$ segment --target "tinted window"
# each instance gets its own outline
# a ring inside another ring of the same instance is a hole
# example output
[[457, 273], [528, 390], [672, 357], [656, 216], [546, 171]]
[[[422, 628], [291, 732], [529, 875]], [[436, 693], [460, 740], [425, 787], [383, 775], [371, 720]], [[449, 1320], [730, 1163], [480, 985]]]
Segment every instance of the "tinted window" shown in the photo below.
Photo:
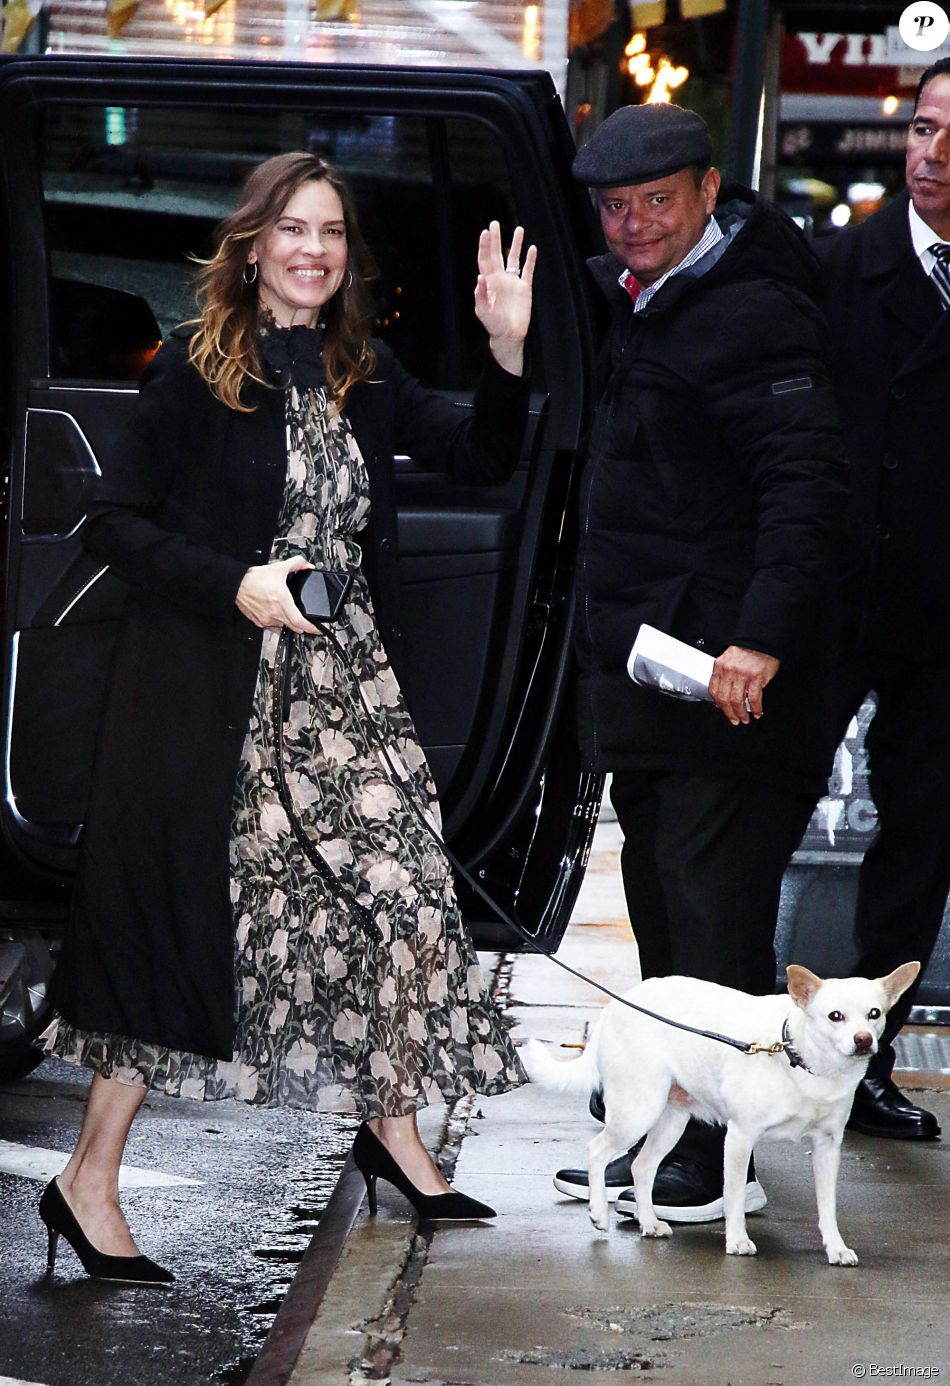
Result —
[[214, 225], [233, 209], [242, 177], [260, 160], [288, 149], [307, 149], [324, 155], [347, 172], [355, 192], [365, 235], [381, 267], [376, 289], [376, 326], [410, 371], [437, 387], [472, 386], [485, 343], [472, 311], [477, 235], [490, 218], [497, 217], [508, 232], [513, 221], [508, 170], [497, 136], [474, 120], [399, 115], [344, 115], [268, 110], [209, 110], [201, 108], [115, 107], [71, 103], [48, 106], [42, 120], [42, 166], [51, 274], [51, 359], [54, 376], [78, 379], [137, 379], [158, 341], [177, 323], [193, 315], [194, 258], [209, 254]]

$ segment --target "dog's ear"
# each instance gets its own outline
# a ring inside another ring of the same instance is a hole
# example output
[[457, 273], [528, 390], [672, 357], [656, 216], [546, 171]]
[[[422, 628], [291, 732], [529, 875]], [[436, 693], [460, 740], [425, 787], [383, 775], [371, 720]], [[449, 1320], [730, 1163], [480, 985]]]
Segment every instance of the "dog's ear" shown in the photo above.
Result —
[[803, 966], [791, 964], [786, 968], [789, 995], [800, 1008], [805, 1009], [823, 983], [822, 979], [808, 969]]
[[902, 965], [886, 976], [876, 979], [885, 992], [887, 999], [887, 1010], [891, 1008], [898, 999], [916, 979], [921, 969], [920, 961], [912, 961]]

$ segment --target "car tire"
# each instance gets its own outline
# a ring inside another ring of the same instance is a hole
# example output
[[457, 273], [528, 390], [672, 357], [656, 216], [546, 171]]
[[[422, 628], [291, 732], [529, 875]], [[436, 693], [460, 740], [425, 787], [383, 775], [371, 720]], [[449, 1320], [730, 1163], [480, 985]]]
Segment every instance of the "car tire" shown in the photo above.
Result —
[[0, 1042], [0, 1085], [9, 1085], [26, 1077], [36, 1069], [46, 1056], [44, 1051], [27, 1041], [23, 1040], [19, 1042], [11, 1041], [4, 1043]]

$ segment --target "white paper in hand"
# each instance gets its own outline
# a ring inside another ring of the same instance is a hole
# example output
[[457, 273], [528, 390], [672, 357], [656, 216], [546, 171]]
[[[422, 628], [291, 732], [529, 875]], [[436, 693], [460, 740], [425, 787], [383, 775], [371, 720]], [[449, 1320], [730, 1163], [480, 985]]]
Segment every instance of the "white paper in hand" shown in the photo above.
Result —
[[628, 659], [627, 670], [632, 680], [639, 685], [652, 688], [673, 697], [693, 701], [711, 701], [708, 688], [714, 665], [714, 658], [693, 647], [644, 623], [640, 628]]

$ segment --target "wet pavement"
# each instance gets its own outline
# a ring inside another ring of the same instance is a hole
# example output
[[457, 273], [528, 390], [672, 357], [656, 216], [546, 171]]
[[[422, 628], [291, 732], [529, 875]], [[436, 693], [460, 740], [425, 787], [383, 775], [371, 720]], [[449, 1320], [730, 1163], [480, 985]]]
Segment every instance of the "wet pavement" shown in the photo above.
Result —
[[[609, 1237], [592, 1229], [585, 1205], [559, 1196], [550, 1182], [557, 1167], [584, 1163], [587, 1143], [596, 1130], [582, 1099], [531, 1086], [494, 1098], [477, 1100], [437, 1135], [460, 1189], [498, 1208], [494, 1223], [418, 1226], [398, 1193], [380, 1184], [378, 1218], [359, 1213], [292, 1373], [289, 1386], [561, 1386], [617, 1382], [622, 1372], [665, 1386], [835, 1386], [857, 1379], [950, 1379], [950, 1300], [945, 1229], [950, 1218], [950, 1145], [845, 1137], [839, 1192], [841, 1231], [862, 1259], [857, 1268], [830, 1267], [821, 1248], [809, 1155], [800, 1144], [764, 1145], [756, 1154], [757, 1172], [769, 1195], [769, 1206], [748, 1225], [760, 1253], [752, 1259], [725, 1256], [722, 1223], [676, 1227], [669, 1241], [642, 1241], [632, 1219], [615, 1217]], [[620, 896], [616, 829], [602, 825], [579, 907], [559, 955], [614, 987], [626, 987], [637, 977], [637, 959]], [[498, 991], [518, 1035], [533, 1035], [556, 1044], [580, 1045], [601, 1004], [597, 995], [534, 956], [519, 956], [501, 965]], [[950, 1099], [945, 1077], [897, 1075], [950, 1131]]]
[[[764, 1145], [755, 1158], [770, 1204], [749, 1222], [758, 1257], [725, 1257], [721, 1223], [675, 1228], [671, 1241], [643, 1243], [632, 1220], [616, 1218], [609, 1238], [591, 1229], [585, 1206], [557, 1195], [550, 1182], [556, 1167], [582, 1163], [594, 1126], [582, 1101], [530, 1086], [509, 1094], [424, 1112], [423, 1134], [458, 1187], [499, 1209], [495, 1223], [420, 1226], [395, 1190], [380, 1184], [378, 1217], [357, 1209], [363, 1186], [351, 1165], [339, 1188], [352, 1188], [350, 1229], [284, 1369], [260, 1379], [279, 1386], [546, 1386], [617, 1381], [619, 1371], [669, 1386], [830, 1386], [852, 1379], [950, 1378], [950, 1312], [945, 1231], [950, 1215], [950, 1144], [845, 1139], [838, 1195], [842, 1232], [862, 1258], [858, 1268], [829, 1268], [820, 1245], [809, 1157], [800, 1145]], [[0, 1173], [5, 1271], [0, 1292], [0, 1375], [46, 1386], [211, 1386], [244, 1381], [343, 1164], [356, 1122], [287, 1111], [256, 1112], [236, 1103], [203, 1105], [153, 1097], [133, 1133], [128, 1163], [203, 1183], [131, 1190], [123, 1196], [144, 1249], [173, 1268], [179, 1279], [169, 1292], [113, 1288], [87, 1281], [66, 1247], [55, 1284], [44, 1283], [45, 1239], [34, 1210], [41, 1182]], [[617, 827], [602, 823], [577, 911], [558, 956], [617, 990], [636, 980], [638, 962], [620, 892]], [[603, 1001], [542, 957], [484, 957], [515, 1034], [579, 1047]], [[14, 1091], [0, 1092], [0, 1169], [6, 1141], [67, 1150], [77, 1129], [84, 1080], [61, 1064], [48, 1064]], [[950, 1129], [948, 1076], [905, 1072], [896, 1075]], [[319, 1263], [329, 1214], [308, 1255]]]
[[[36, 1211], [43, 1180], [0, 1172], [3, 1266], [0, 1282], [0, 1377], [53, 1386], [223, 1386], [243, 1382], [262, 1345], [339, 1175], [357, 1124], [353, 1117], [318, 1116], [288, 1109], [256, 1110], [235, 1102], [201, 1104], [152, 1095], [136, 1120], [126, 1155], [126, 1164], [201, 1182], [191, 1185], [128, 1188], [122, 1200], [142, 1249], [175, 1271], [176, 1283], [166, 1290], [104, 1285], [87, 1279], [70, 1248], [60, 1240], [55, 1279], [45, 1279], [46, 1235]], [[28, 1078], [0, 1091], [0, 1170], [22, 1146], [69, 1151], [79, 1128], [87, 1076], [59, 1060], [48, 1060]]]

